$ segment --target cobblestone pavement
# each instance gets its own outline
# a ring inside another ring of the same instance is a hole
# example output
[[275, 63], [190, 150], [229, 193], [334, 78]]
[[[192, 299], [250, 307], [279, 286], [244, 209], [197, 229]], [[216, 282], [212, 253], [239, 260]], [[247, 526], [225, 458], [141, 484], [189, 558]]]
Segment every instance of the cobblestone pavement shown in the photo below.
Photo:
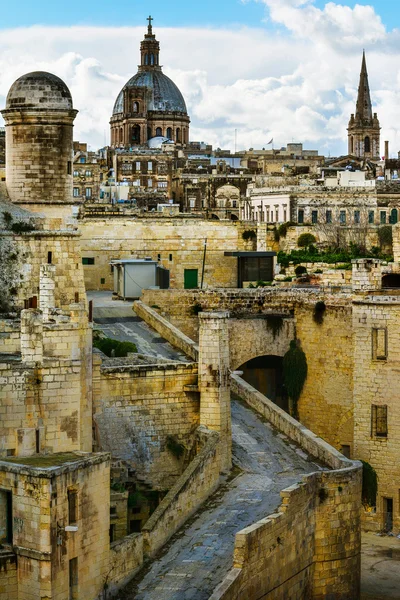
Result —
[[234, 399], [232, 405], [233, 450], [234, 462], [243, 472], [219, 490], [171, 542], [160, 557], [155, 560], [147, 571], [134, 581], [119, 595], [119, 599], [154, 600], [206, 600], [232, 567], [232, 561], [235, 533], [273, 512], [280, 504], [280, 491], [300, 480], [302, 475], [320, 469], [318, 465], [309, 461], [307, 455], [268, 425], [262, 422], [256, 414]]
[[121, 341], [129, 341], [135, 343], [139, 353], [161, 359], [188, 362], [190, 359], [171, 345], [134, 313], [132, 309], [133, 305], [133, 301], [112, 300], [112, 292], [97, 292], [87, 292], [88, 300], [93, 300], [93, 318], [96, 329], [101, 329], [107, 337]]

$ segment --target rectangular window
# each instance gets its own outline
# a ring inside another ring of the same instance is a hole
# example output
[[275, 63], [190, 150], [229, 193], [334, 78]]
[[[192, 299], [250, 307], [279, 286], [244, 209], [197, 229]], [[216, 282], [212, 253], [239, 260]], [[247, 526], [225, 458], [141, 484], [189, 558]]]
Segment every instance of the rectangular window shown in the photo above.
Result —
[[196, 199], [194, 198], [189, 198], [189, 207], [191, 208], [195, 208], [196, 204]]
[[298, 222], [299, 224], [303, 224], [304, 222], [304, 211], [303, 209], [299, 209], [298, 212]]
[[78, 558], [74, 558], [69, 561], [69, 600], [78, 600], [79, 596], [78, 591]]
[[371, 437], [387, 437], [388, 433], [387, 416], [387, 405], [372, 405], [371, 410]]
[[368, 217], [368, 222], [369, 224], [373, 224], [374, 222], [374, 212], [372, 209], [370, 212], [369, 210]]
[[0, 490], [0, 544], [5, 543], [12, 543], [12, 525], [13, 521], [12, 512], [12, 495], [11, 491], [5, 490]]
[[331, 224], [332, 222], [332, 212], [331, 210], [327, 210], [326, 213], [326, 222], [327, 224]]
[[147, 182], [147, 187], [150, 188], [153, 186], [153, 181], [152, 179], [148, 179]]
[[95, 258], [93, 257], [82, 257], [82, 264], [85, 265], [94, 265], [95, 263]]
[[114, 524], [110, 524], [109, 534], [110, 536], [110, 543], [113, 543], [115, 540], [116, 542], [116, 525]]
[[169, 254], [169, 261], [172, 261], [173, 259], [173, 255], [171, 254]]
[[140, 172], [141, 168], [141, 164], [140, 161], [136, 161], [135, 166], [136, 164], [136, 171], [139, 172]]
[[77, 509], [78, 501], [77, 503], [78, 495], [77, 490], [68, 490], [68, 521], [69, 525], [74, 525], [76, 524], [78, 520]]
[[318, 211], [314, 210], [313, 212], [312, 210], [312, 222], [313, 224], [317, 224], [318, 222]]
[[372, 328], [372, 360], [387, 360], [388, 349], [387, 348], [388, 344], [387, 339], [387, 328]]
[[345, 457], [350, 459], [351, 457], [351, 452], [350, 445], [341, 445], [341, 452]]
[[78, 172], [80, 171], [74, 170], [73, 175], [75, 177], [79, 177], [80, 173]]
[[346, 224], [346, 211], [342, 210], [340, 213], [339, 218], [340, 224]]
[[354, 213], [354, 223], [356, 224], [360, 224], [360, 212], [359, 210], [355, 210]]
[[152, 161], [148, 161], [148, 171], [152, 171], [153, 169], [153, 165]]
[[72, 161], [68, 161], [67, 164], [67, 174], [70, 175], [71, 175], [72, 171]]
[[140, 179], [136, 179], [138, 180], [133, 181], [133, 186], [136, 187], [140, 187]]
[[380, 211], [380, 224], [386, 224], [386, 211]]
[[166, 189], [168, 187], [168, 183], [165, 181], [158, 181], [158, 188], [161, 189]]
[[48, 251], [47, 263], [50, 264], [52, 264], [52, 251]]
[[104, 285], [105, 283], [105, 278], [101, 278], [100, 281], [101, 285]]
[[79, 197], [79, 188], [75, 187], [73, 189], [73, 197]]
[[84, 157], [80, 157], [79, 161], [81, 164], [85, 164], [86, 162], [86, 158]]
[[91, 177], [92, 175], [92, 171], [88, 170], [86, 170], [85, 175], [87, 177]]
[[92, 188], [86, 187], [85, 190], [85, 197], [87, 198], [91, 198], [92, 196]]

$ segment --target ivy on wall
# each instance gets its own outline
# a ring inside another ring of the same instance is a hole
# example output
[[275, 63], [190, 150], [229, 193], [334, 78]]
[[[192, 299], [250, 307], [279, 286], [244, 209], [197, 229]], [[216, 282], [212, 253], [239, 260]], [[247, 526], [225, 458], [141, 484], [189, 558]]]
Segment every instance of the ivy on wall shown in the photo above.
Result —
[[375, 470], [369, 463], [365, 461], [361, 461], [363, 466], [362, 489], [362, 502], [365, 507], [376, 507], [376, 501], [378, 485], [378, 479], [377, 474]]
[[296, 339], [290, 342], [290, 348], [283, 358], [283, 378], [291, 403], [291, 408], [290, 412], [293, 417], [298, 418], [298, 408], [297, 404], [306, 380], [308, 371], [306, 355], [300, 347]]

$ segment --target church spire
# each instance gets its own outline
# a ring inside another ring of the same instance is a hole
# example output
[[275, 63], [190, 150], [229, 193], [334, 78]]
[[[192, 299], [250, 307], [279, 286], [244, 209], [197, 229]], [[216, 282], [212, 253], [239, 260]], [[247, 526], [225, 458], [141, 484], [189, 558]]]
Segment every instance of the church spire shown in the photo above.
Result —
[[358, 94], [355, 117], [357, 121], [366, 125], [372, 123], [373, 118], [372, 107], [366, 62], [365, 51], [363, 51], [363, 54]]

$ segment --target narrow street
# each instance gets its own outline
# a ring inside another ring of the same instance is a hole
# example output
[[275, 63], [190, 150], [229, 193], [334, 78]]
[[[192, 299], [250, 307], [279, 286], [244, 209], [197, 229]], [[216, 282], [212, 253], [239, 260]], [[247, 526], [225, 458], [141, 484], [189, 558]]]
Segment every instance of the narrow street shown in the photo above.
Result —
[[154, 600], [206, 600], [231, 568], [235, 533], [273, 512], [281, 504], [280, 491], [300, 480], [302, 475], [320, 469], [318, 465], [309, 461], [306, 455], [267, 424], [263, 423], [254, 412], [233, 399], [232, 406], [233, 451], [234, 463], [242, 472], [218, 491], [172, 541], [146, 572], [139, 574], [139, 578], [130, 583], [124, 591], [119, 594], [119, 599]]

